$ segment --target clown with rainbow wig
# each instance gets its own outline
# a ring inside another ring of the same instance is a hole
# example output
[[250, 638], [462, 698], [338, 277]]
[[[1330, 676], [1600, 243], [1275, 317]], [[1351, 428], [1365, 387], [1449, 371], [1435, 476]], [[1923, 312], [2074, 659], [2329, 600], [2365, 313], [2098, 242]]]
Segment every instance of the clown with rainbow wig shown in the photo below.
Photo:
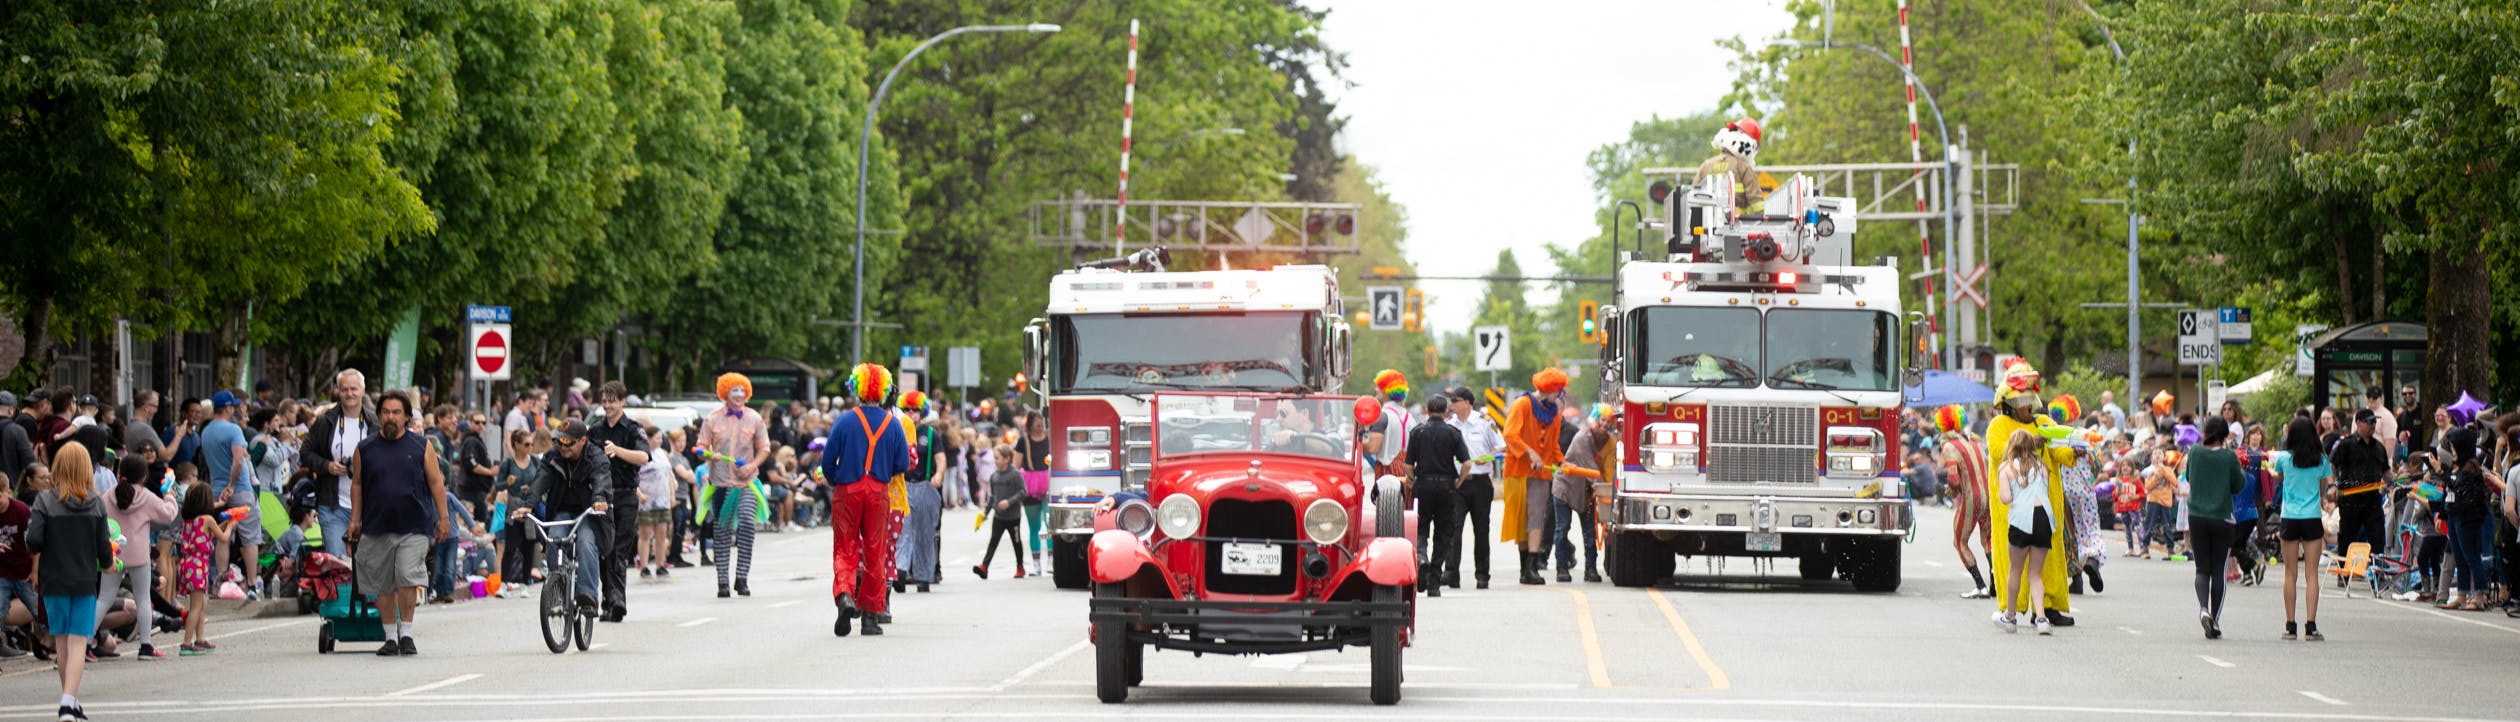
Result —
[[903, 423], [882, 407], [893, 392], [893, 377], [887, 369], [877, 364], [859, 364], [848, 374], [847, 389], [856, 405], [835, 415], [826, 441], [822, 470], [831, 490], [833, 580], [831, 591], [836, 609], [835, 635], [844, 637], [852, 633], [851, 622], [863, 618], [860, 629], [867, 636], [883, 634], [879, 619], [888, 613], [888, 586], [892, 571], [894, 527], [889, 481], [910, 470], [912, 459]]

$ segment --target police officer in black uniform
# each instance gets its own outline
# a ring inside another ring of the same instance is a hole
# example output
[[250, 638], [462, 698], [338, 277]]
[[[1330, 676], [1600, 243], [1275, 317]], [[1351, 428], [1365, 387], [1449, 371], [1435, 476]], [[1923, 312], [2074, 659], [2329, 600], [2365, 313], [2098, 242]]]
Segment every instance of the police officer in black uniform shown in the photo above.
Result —
[[599, 392], [599, 400], [604, 412], [603, 417], [592, 424], [588, 432], [590, 442], [609, 459], [609, 484], [607, 503], [618, 519], [609, 524], [611, 543], [602, 565], [603, 621], [618, 623], [626, 616], [626, 581], [628, 568], [637, 554], [637, 527], [636, 523], [638, 470], [649, 461], [645, 425], [625, 414], [626, 389], [618, 380], [604, 383]]
[[1418, 524], [1420, 572], [1419, 585], [1421, 591], [1431, 597], [1440, 597], [1445, 560], [1458, 560], [1460, 548], [1460, 515], [1457, 510], [1460, 499], [1456, 485], [1459, 478], [1458, 465], [1468, 462], [1469, 456], [1460, 432], [1449, 424], [1432, 421], [1443, 417], [1451, 401], [1443, 395], [1436, 395], [1424, 404], [1429, 423], [1418, 423], [1407, 442], [1405, 460], [1413, 475], [1413, 494], [1418, 503]]

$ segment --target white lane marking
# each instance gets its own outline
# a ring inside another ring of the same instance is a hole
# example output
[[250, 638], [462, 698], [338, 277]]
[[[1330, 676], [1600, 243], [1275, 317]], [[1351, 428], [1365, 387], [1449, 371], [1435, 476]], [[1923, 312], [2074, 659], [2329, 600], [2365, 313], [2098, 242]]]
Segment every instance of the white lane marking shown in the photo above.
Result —
[[704, 617], [687, 621], [676, 625], [678, 628], [689, 628], [703, 625], [717, 621], [717, 617]]
[[2201, 655], [2195, 655], [2200, 659], [2214, 666], [2227, 669], [2237, 667], [2232, 663], [2212, 656], [2199, 654]]
[[483, 677], [485, 675], [478, 673], [470, 673], [394, 692], [386, 693], [386, 697], [401, 697], [439, 689], [459, 684]]
[[790, 600], [770, 604], [767, 608], [774, 609], [783, 608], [800, 604], [803, 600]]
[[2451, 620], [2514, 634], [2520, 634], [2520, 629], [2451, 614], [2432, 608], [2424, 604], [2410, 604], [2384, 599], [2370, 600], [2385, 607], [2429, 614]]
[[1257, 669], [1269, 669], [1291, 671], [1303, 665], [1307, 660], [1307, 655], [1301, 654], [1285, 654], [1281, 655], [1260, 655], [1253, 658], [1250, 663], [1251, 667]]
[[1920, 560], [1923, 565], [1935, 568], [1941, 568], [1945, 566], [1943, 563], [1929, 560]]
[[2145, 633], [2140, 630], [2125, 626], [2118, 626], [2117, 629], [2131, 635], [2141, 635]]
[[588, 651], [591, 651], [608, 647], [610, 643], [595, 643], [589, 647]]
[[1079, 641], [1019, 671], [989, 689], [993, 692], [1000, 692], [1021, 684], [1033, 676], [1080, 652], [1090, 649], [1091, 645], [1085, 641]]
[[2332, 705], [2345, 706], [2346, 702], [2314, 691], [2306, 690], [2300, 690], [2299, 694], [2317, 701]]
[[216, 641], [277, 629], [310, 624], [316, 620], [306, 619], [295, 620], [270, 624], [209, 636], [205, 639]]

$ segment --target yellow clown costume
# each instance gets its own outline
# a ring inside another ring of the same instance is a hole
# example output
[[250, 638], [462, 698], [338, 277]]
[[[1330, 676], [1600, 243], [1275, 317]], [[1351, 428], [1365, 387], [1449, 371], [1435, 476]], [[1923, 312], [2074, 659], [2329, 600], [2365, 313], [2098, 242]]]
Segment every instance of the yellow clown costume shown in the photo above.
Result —
[[[1987, 463], [1997, 468], [2003, 467], [2011, 438], [2016, 431], [2028, 430], [2044, 441], [2043, 428], [2057, 425], [2043, 414], [2044, 406], [2039, 399], [2039, 374], [2024, 361], [2016, 360], [2006, 368], [1996, 394], [1997, 413], [1993, 415], [1984, 438], [1987, 445]], [[2044, 608], [2051, 611], [2070, 611], [2069, 580], [2070, 553], [2050, 553], [2039, 571], [2045, 581]], [[2041, 452], [2048, 479], [2049, 510], [2066, 510], [2060, 467], [2074, 462], [2074, 451], [2064, 446], [2050, 445]], [[1990, 550], [1996, 600], [2011, 599], [2009, 545], [1994, 545]], [[2010, 505], [2003, 501], [1998, 484], [2003, 483], [2000, 473], [1988, 474], [1986, 493], [1993, 521], [2006, 519]], [[2025, 403], [2035, 410], [2032, 423], [2020, 422], [2003, 412], [2008, 404]], [[2066, 541], [2066, 524], [2054, 524], [2051, 550], [2071, 550]]]

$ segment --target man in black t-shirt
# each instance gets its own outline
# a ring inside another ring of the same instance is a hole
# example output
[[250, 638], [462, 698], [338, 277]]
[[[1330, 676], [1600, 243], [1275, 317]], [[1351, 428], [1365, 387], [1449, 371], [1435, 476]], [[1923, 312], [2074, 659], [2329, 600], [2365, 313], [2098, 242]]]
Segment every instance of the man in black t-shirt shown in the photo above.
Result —
[[[1461, 432], [1448, 423], [1433, 422], [1416, 424], [1405, 444], [1405, 466], [1413, 471], [1413, 495], [1418, 503], [1418, 524], [1420, 572], [1419, 585], [1421, 591], [1433, 598], [1441, 595], [1443, 562], [1459, 558], [1461, 513], [1457, 512], [1459, 467], [1470, 459]], [[1437, 394], [1425, 403], [1427, 419], [1439, 419], [1448, 411], [1449, 399]]]
[[2383, 515], [2384, 490], [2390, 464], [2387, 448], [2376, 436], [2376, 413], [2369, 409], [2360, 409], [2354, 413], [2353, 433], [2338, 438], [2329, 449], [2330, 462], [2337, 478], [2338, 500], [2338, 551], [2343, 552], [2354, 542], [2366, 542], [2375, 555], [2383, 551], [2382, 539], [2385, 526]]

